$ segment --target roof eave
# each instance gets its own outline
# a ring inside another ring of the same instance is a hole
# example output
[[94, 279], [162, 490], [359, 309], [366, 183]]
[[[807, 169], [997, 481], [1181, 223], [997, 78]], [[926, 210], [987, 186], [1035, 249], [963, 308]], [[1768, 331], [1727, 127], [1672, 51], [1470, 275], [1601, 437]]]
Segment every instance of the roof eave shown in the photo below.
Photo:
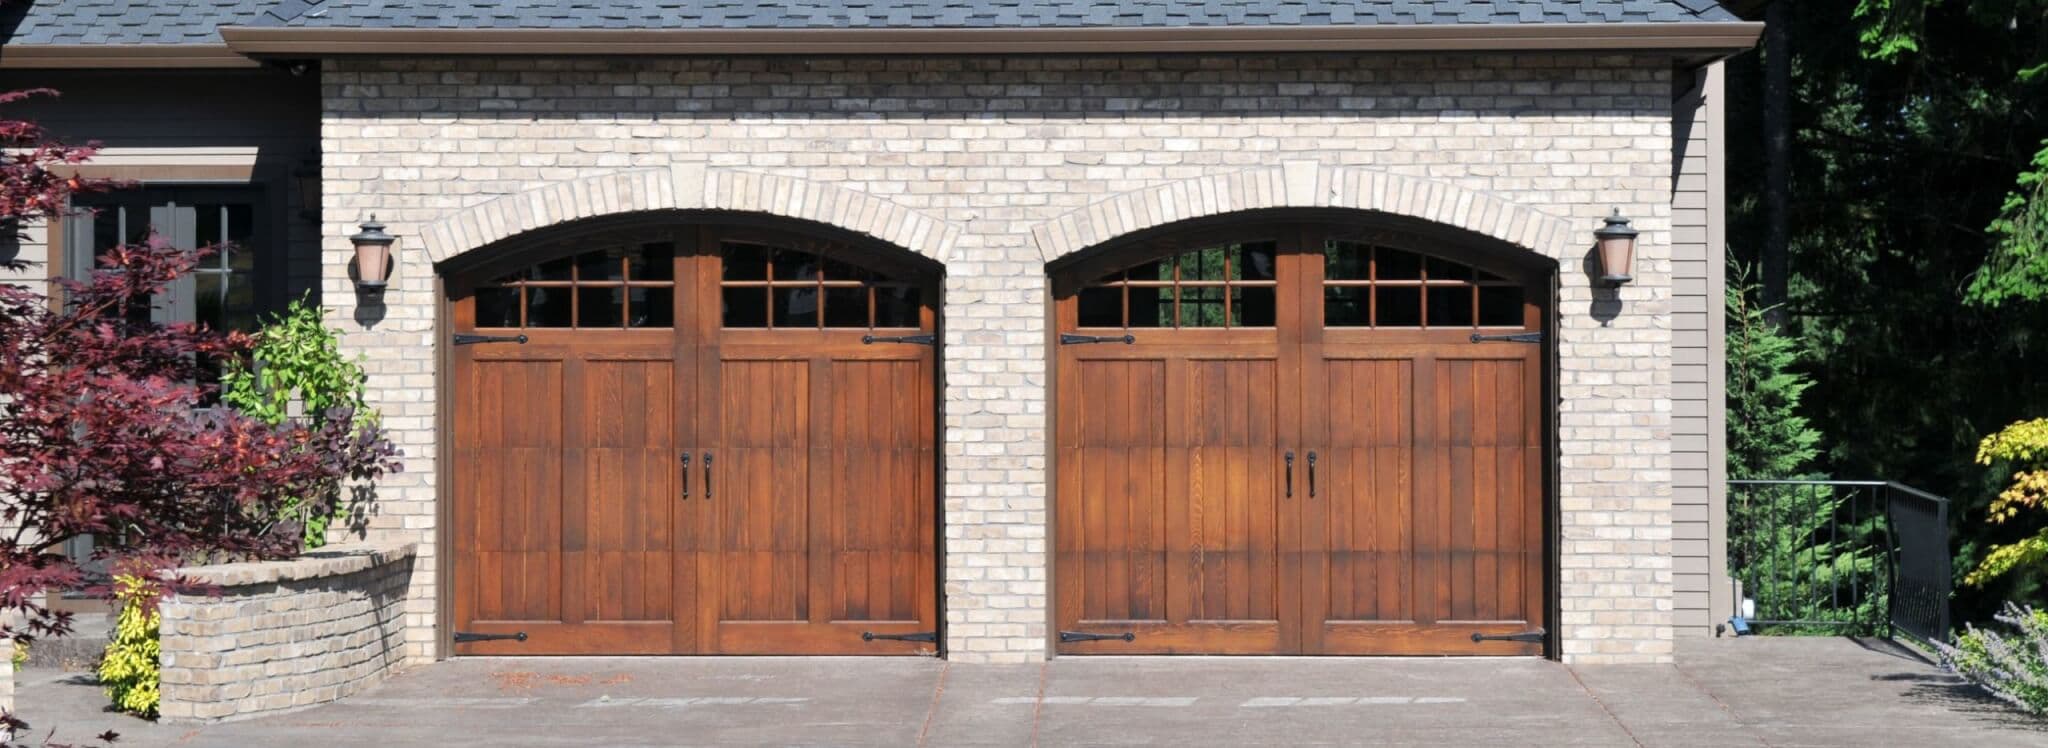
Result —
[[1661, 51], [1691, 53], [1732, 53], [1754, 46], [1763, 24], [1750, 22], [1395, 25], [1304, 27], [1003, 28], [877, 29], [660, 29], [598, 30], [511, 29], [354, 29], [225, 26], [219, 31], [232, 51], [253, 57], [316, 57], [346, 55], [664, 55], [1149, 53], [1220, 53], [1340, 51]]
[[87, 45], [0, 45], [0, 69], [195, 69], [254, 68], [262, 64], [222, 44], [91, 44]]

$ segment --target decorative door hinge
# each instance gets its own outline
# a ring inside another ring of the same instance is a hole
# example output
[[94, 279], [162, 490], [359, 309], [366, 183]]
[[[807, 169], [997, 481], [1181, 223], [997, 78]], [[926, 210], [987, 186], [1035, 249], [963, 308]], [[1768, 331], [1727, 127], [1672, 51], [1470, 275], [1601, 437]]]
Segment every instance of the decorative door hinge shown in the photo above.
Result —
[[511, 343], [524, 344], [528, 342], [528, 337], [523, 334], [505, 336], [460, 333], [453, 335], [453, 344], [458, 346], [485, 343]]
[[1546, 634], [1545, 629], [1539, 628], [1531, 631], [1510, 634], [1492, 635], [1475, 632], [1471, 635], [1471, 640], [1475, 643], [1490, 641], [1502, 641], [1526, 643], [1542, 643]]
[[1543, 337], [1541, 332], [1523, 332], [1525, 333], [1501, 334], [1481, 334], [1475, 333], [1470, 336], [1470, 341], [1474, 343], [1487, 342], [1509, 342], [1532, 343], [1543, 343]]
[[1066, 631], [1059, 631], [1058, 635], [1059, 641], [1064, 643], [1111, 640], [1118, 640], [1126, 642], [1133, 642], [1136, 636], [1131, 632], [1126, 632], [1119, 634], [1101, 634]]
[[1135, 344], [1135, 339], [1133, 335], [1127, 334], [1120, 336], [1099, 336], [1068, 334], [1064, 333], [1059, 336], [1059, 344], [1066, 345], [1110, 343]]
[[931, 346], [935, 346], [935, 336], [931, 334], [921, 334], [917, 335], [897, 336], [886, 336], [864, 335], [861, 340], [863, 344], [888, 343], [901, 343]]
[[934, 643], [938, 642], [936, 631], [926, 631], [903, 634], [878, 634], [871, 632], [863, 632], [861, 636], [863, 641], [887, 640]]
[[463, 643], [505, 640], [524, 642], [528, 640], [528, 635], [524, 632], [518, 632], [510, 634], [475, 633], [471, 632], [454, 632], [453, 641], [458, 644]]

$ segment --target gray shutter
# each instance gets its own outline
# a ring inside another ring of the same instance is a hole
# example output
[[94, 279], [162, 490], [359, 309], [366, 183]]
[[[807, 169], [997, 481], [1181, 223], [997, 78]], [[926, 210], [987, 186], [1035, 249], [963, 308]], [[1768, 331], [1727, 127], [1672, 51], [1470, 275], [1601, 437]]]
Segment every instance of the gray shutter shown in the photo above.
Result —
[[[150, 207], [150, 224], [156, 234], [180, 249], [189, 250], [197, 248], [196, 225], [196, 210], [193, 206], [174, 203]], [[196, 282], [194, 276], [189, 273], [176, 279], [153, 304], [152, 320], [161, 324], [196, 321]]]
[[115, 220], [114, 216], [97, 216], [93, 211], [85, 209], [74, 209], [64, 217], [62, 230], [63, 246], [61, 250], [64, 277], [80, 281], [88, 280], [93, 270], [97, 268], [95, 224], [96, 220]]

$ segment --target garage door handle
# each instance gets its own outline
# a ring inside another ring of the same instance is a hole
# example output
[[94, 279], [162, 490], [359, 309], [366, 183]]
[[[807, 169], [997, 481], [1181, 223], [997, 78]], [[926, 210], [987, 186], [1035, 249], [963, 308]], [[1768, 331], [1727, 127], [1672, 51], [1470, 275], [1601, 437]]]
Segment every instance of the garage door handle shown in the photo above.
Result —
[[1307, 453], [1308, 496], [1312, 499], [1317, 496], [1316, 480], [1316, 466], [1318, 458], [1317, 452], [1312, 450]]
[[688, 474], [689, 476], [690, 458], [690, 454], [686, 452], [681, 454], [680, 460], [681, 464], [681, 499], [688, 500], [690, 496]]
[[1285, 471], [1285, 497], [1290, 499], [1293, 495], [1293, 471], [1295, 459], [1295, 455], [1293, 451], [1288, 451], [1284, 453]]
[[713, 484], [712, 475], [713, 455], [709, 452], [704, 452], [702, 461], [703, 465], [704, 501], [711, 501], [713, 494]]

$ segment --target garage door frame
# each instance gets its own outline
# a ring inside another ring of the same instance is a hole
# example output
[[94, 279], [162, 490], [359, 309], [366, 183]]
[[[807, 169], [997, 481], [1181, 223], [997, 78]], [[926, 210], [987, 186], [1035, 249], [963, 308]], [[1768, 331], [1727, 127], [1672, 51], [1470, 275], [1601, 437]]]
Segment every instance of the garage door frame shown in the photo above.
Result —
[[[434, 632], [431, 654], [436, 661], [457, 657], [454, 643], [456, 570], [453, 556], [454, 454], [453, 436], [455, 408], [453, 342], [455, 301], [451, 296], [452, 278], [530, 263], [549, 254], [548, 244], [595, 233], [608, 234], [697, 225], [756, 230], [817, 239], [855, 247], [874, 269], [901, 273], [942, 292], [945, 268], [935, 261], [866, 235], [827, 224], [775, 215], [721, 210], [664, 210], [621, 214], [570, 221], [505, 239], [448, 258], [433, 265], [434, 323], [432, 364], [435, 377], [434, 517], [435, 521]], [[934, 521], [931, 533], [933, 564], [926, 572], [932, 579], [936, 641], [922, 645], [930, 656], [944, 657], [947, 625], [944, 574], [946, 562], [944, 496], [945, 456], [943, 448], [933, 449], [931, 472]], [[943, 445], [945, 376], [944, 332], [946, 323], [944, 304], [932, 303], [935, 339], [931, 389], [932, 435], [935, 445]], [[375, 315], [384, 305], [365, 302], [362, 307]]]
[[[1562, 660], [1561, 537], [1559, 404], [1560, 360], [1557, 343], [1561, 310], [1562, 262], [1535, 251], [1458, 227], [1401, 215], [1351, 209], [1285, 208], [1236, 212], [1170, 223], [1110, 239], [1048, 263], [1044, 313], [1047, 372], [1047, 471], [1046, 584], [1047, 594], [1045, 643], [1048, 659], [1060, 656], [1057, 548], [1060, 452], [1056, 439], [1059, 429], [1060, 377], [1055, 375], [1061, 347], [1058, 305], [1064, 278], [1099, 275], [1133, 263], [1128, 261], [1135, 247], [1198, 232], [1210, 232], [1226, 237], [1269, 224], [1320, 224], [1381, 231], [1406, 236], [1429, 247], [1425, 254], [1495, 271], [1510, 270], [1531, 279], [1527, 289], [1548, 294], [1541, 301], [1539, 372], [1540, 488], [1542, 600], [1538, 603], [1547, 623], [1541, 642], [1541, 657]], [[1617, 303], [1615, 291], [1594, 282], [1594, 314]]]

